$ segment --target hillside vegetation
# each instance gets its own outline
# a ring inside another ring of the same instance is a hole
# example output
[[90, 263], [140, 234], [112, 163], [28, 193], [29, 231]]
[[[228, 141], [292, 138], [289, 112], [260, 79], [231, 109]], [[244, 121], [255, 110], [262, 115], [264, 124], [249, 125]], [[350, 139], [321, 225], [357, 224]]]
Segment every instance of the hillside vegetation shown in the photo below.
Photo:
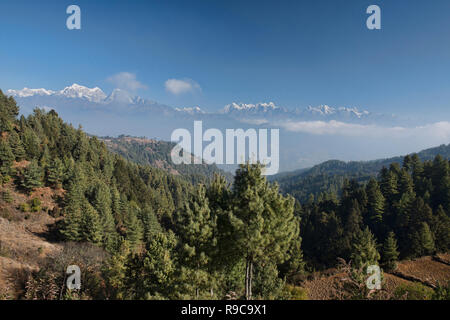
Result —
[[[346, 298], [373, 298], [361, 284], [365, 275], [361, 270], [372, 264], [380, 264], [385, 271], [396, 272], [399, 259], [413, 259], [449, 252], [450, 173], [448, 160], [438, 155], [431, 161], [422, 162], [417, 155], [404, 158], [402, 166], [395, 164], [381, 170], [378, 180], [373, 178], [366, 184], [350, 181], [344, 181], [342, 196], [330, 192], [307, 202], [300, 202], [280, 192], [277, 185], [269, 183], [262, 174], [262, 165], [244, 164], [236, 171], [232, 186], [222, 175], [215, 175], [210, 184], [192, 183], [182, 175], [147, 165], [136, 164], [108, 150], [105, 143], [64, 122], [55, 111], [45, 112], [39, 109], [27, 117], [19, 116], [19, 109], [14, 100], [0, 92], [0, 226], [1, 298], [51, 299], [302, 299], [306, 297], [304, 287], [298, 287], [297, 278], [336, 266], [357, 277], [352, 280], [356, 287]], [[82, 290], [70, 290], [64, 286], [67, 266], [77, 264], [82, 271]], [[444, 299], [448, 284], [431, 288], [434, 298]]]
[[116, 153], [128, 160], [141, 165], [148, 165], [162, 169], [172, 174], [181, 174], [193, 183], [207, 182], [211, 180], [215, 174], [220, 174], [225, 176], [230, 182], [232, 179], [232, 175], [221, 170], [213, 164], [197, 164], [193, 165], [181, 164], [177, 165], [172, 163], [171, 156], [171, 151], [175, 145], [174, 143], [149, 139], [141, 137], [134, 137], [122, 135], [116, 138], [110, 137], [104, 137], [100, 138], [112, 152]]
[[[280, 186], [280, 190], [293, 196], [299, 201], [306, 202], [312, 196], [317, 197], [322, 193], [333, 192], [337, 194], [341, 194], [343, 184], [346, 179], [350, 180], [352, 179], [362, 183], [368, 182], [371, 177], [376, 177], [383, 167], [388, 167], [394, 163], [402, 164], [404, 157], [395, 157], [391, 158], [369, 161], [353, 161], [347, 162], [336, 160], [330, 160], [308, 169], [303, 169], [295, 171], [283, 173], [274, 176], [269, 180], [278, 182]], [[433, 160], [438, 154], [446, 159], [450, 159], [450, 144], [419, 151], [416, 155], [422, 160]]]

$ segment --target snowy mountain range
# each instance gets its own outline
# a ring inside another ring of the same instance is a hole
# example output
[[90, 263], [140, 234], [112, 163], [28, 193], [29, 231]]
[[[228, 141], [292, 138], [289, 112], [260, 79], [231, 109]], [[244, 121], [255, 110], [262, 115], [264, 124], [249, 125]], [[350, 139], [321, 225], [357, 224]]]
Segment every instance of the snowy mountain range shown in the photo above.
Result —
[[72, 107], [76, 104], [83, 109], [90, 108], [115, 107], [116, 111], [123, 110], [141, 112], [161, 112], [165, 115], [175, 116], [214, 117], [224, 117], [247, 123], [262, 123], [274, 120], [301, 120], [305, 121], [320, 120], [327, 121], [332, 120], [352, 122], [362, 122], [366, 123], [371, 121], [392, 120], [392, 116], [379, 115], [353, 107], [341, 107], [337, 108], [326, 105], [321, 105], [316, 107], [298, 108], [291, 110], [277, 105], [273, 102], [264, 102], [253, 104], [232, 102], [217, 112], [206, 112], [198, 106], [190, 107], [175, 108], [133, 95], [124, 90], [114, 89], [108, 96], [100, 87], [89, 88], [78, 84], [74, 84], [58, 91], [50, 90], [42, 88], [38, 89], [25, 88], [20, 90], [7, 89], [6, 94], [14, 97], [30, 112], [35, 107], [61, 109], [68, 106]]
[[443, 121], [435, 123], [425, 123], [420, 120], [402, 118], [387, 114], [378, 114], [351, 106], [334, 107], [327, 105], [291, 108], [280, 106], [273, 102], [249, 103], [239, 103], [233, 102], [214, 112], [208, 112], [199, 106], [173, 107], [150, 100], [134, 96], [125, 90], [115, 89], [108, 95], [99, 87], [89, 88], [76, 83], [61, 90], [37, 89], [7, 90], [6, 94], [14, 97], [24, 115], [31, 113], [37, 107], [47, 110], [53, 109], [65, 120], [76, 126], [81, 124], [87, 132], [101, 136], [117, 136], [123, 134], [148, 137], [160, 140], [170, 140], [174, 130], [180, 128], [193, 129], [194, 120], [203, 120], [203, 128], [216, 128], [223, 130], [230, 128], [271, 128], [280, 129], [280, 165], [283, 170], [307, 167], [330, 159], [353, 160], [366, 160], [406, 153], [449, 142], [450, 136], [450, 123]]
[[103, 90], [98, 87], [90, 88], [74, 83], [74, 84], [58, 91], [48, 90], [43, 88], [37, 89], [32, 89], [26, 88], [19, 90], [15, 90], [11, 89], [6, 91], [6, 94], [18, 98], [43, 97], [41, 98], [50, 97], [55, 97], [71, 99], [78, 99], [96, 103], [102, 103], [106, 104], [115, 102], [135, 104], [143, 103], [143, 99], [139, 97], [133, 97], [125, 91], [120, 89], [114, 89], [110, 95], [105, 94]]

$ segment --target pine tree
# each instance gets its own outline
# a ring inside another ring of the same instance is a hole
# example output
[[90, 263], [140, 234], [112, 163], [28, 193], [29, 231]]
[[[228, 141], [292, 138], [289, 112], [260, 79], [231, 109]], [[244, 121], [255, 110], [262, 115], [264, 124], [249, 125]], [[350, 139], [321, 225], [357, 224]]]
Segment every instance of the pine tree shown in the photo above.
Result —
[[125, 299], [129, 298], [126, 288], [126, 274], [127, 266], [126, 264], [130, 253], [130, 249], [128, 244], [125, 240], [121, 239], [118, 245], [118, 249], [106, 262], [102, 270], [106, 284], [108, 296], [107, 299]]
[[238, 263], [240, 256], [235, 254], [232, 235], [234, 229], [229, 218], [229, 213], [231, 212], [232, 200], [232, 192], [230, 191], [229, 184], [224, 176], [216, 174], [213, 180], [207, 189], [207, 195], [210, 211], [211, 209], [211, 216], [217, 219], [217, 233], [217, 249], [213, 261], [216, 269], [226, 268], [230, 264]]
[[435, 209], [441, 204], [445, 210], [450, 210], [450, 173], [449, 162], [441, 156], [437, 155], [434, 160], [432, 166], [431, 178], [433, 186], [432, 193], [431, 191], [432, 208]]
[[394, 233], [390, 232], [383, 245], [382, 256], [382, 264], [388, 271], [395, 270], [397, 267], [397, 263], [399, 255], [396, 238]]
[[6, 181], [11, 173], [12, 172], [12, 168], [11, 167], [15, 158], [8, 143], [4, 139], [0, 139], [0, 174], [2, 175], [3, 179], [2, 183]]
[[352, 252], [350, 257], [352, 262], [352, 265], [356, 268], [365, 267], [369, 265], [376, 265], [380, 257], [379, 253], [378, 253], [375, 239], [373, 235], [367, 226], [363, 231], [358, 232], [355, 236], [352, 245]]
[[403, 167], [408, 173], [412, 168], [412, 160], [410, 155], [406, 155], [403, 160]]
[[236, 251], [241, 254], [246, 263], [246, 277], [245, 290], [247, 300], [252, 298], [252, 289], [253, 267], [254, 263], [270, 260], [275, 263], [282, 263], [289, 258], [288, 251], [293, 240], [298, 238], [299, 232], [299, 221], [294, 215], [294, 200], [290, 197], [283, 197], [278, 191], [278, 185], [271, 186], [261, 174], [262, 165], [258, 164], [248, 164], [240, 166], [236, 173], [233, 193], [234, 197], [233, 204], [233, 212], [229, 215], [234, 229], [234, 238]]
[[126, 240], [120, 239], [118, 245], [118, 249], [105, 263], [104, 267], [102, 268], [102, 272], [104, 276], [108, 296], [106, 297], [109, 299], [130, 299], [129, 294], [126, 287], [126, 280], [127, 263], [131, 250]]
[[41, 155], [39, 159], [39, 165], [43, 168], [47, 167], [51, 157], [50, 154], [47, 143], [46, 145], [45, 143], [43, 150]]
[[74, 171], [74, 175], [71, 180], [65, 199], [64, 218], [63, 226], [60, 231], [64, 238], [69, 241], [82, 241], [82, 212], [83, 208], [82, 206], [85, 201], [84, 189], [85, 181], [85, 177], [81, 169], [79, 167], [78, 170]]
[[22, 180], [21, 184], [23, 188], [24, 188], [29, 192], [33, 191], [34, 189], [42, 186], [42, 180], [43, 174], [42, 169], [38, 164], [36, 160], [33, 160], [28, 166], [25, 170]]
[[66, 241], [81, 241], [82, 239], [81, 228], [82, 224], [82, 220], [81, 207], [71, 207], [66, 206], [66, 210], [63, 225], [60, 230], [61, 234]]
[[208, 278], [207, 271], [211, 271], [211, 267], [210, 263], [212, 259], [212, 255], [216, 249], [217, 241], [216, 235], [217, 225], [217, 217], [212, 216], [210, 210], [205, 186], [201, 184], [198, 187], [195, 194], [186, 206], [184, 210], [177, 211], [176, 219], [176, 223], [182, 246], [181, 251], [181, 255], [186, 266], [195, 271], [190, 278], [192, 285], [195, 287], [197, 299], [199, 295], [199, 289], [206, 289], [204, 286], [208, 284]]
[[25, 157], [25, 150], [18, 134], [14, 130], [10, 132], [9, 137], [9, 143], [16, 160], [19, 161], [23, 160]]
[[98, 182], [94, 188], [94, 198], [92, 203], [96, 211], [98, 212], [102, 228], [103, 238], [103, 243], [104, 247], [111, 251], [117, 243], [118, 238], [117, 231], [116, 233], [115, 223], [111, 208], [112, 204], [111, 193], [109, 188], [106, 184], [102, 182]]
[[56, 158], [51, 161], [49, 166], [47, 168], [47, 180], [50, 185], [56, 188], [61, 188], [64, 176], [64, 167], [62, 161], [58, 158]]
[[379, 235], [381, 230], [381, 225], [383, 221], [383, 217], [385, 205], [385, 200], [383, 195], [376, 180], [371, 178], [368, 183], [366, 187], [366, 193], [368, 197], [367, 214], [368, 218], [366, 223], [369, 225], [372, 230], [374, 230], [377, 235]]
[[436, 250], [439, 252], [448, 252], [450, 249], [450, 218], [445, 212], [445, 211], [441, 205], [437, 209], [433, 218], [432, 231], [435, 236], [435, 240]]
[[19, 113], [19, 109], [13, 97], [6, 97], [0, 89], [0, 131], [2, 132], [7, 131], [11, 131], [13, 127], [14, 121]]
[[417, 154], [413, 154], [411, 158], [412, 176], [414, 184], [414, 187], [416, 194], [423, 197], [425, 191], [424, 188], [423, 183], [423, 179], [424, 169], [423, 164], [420, 160], [419, 156]]
[[129, 242], [131, 249], [135, 249], [138, 244], [140, 243], [143, 238], [143, 229], [142, 225], [137, 216], [136, 208], [131, 205], [127, 205], [125, 214], [124, 219], [125, 235], [125, 239]]
[[395, 175], [394, 170], [389, 170], [385, 168], [384, 167], [381, 171], [381, 181], [380, 183], [381, 191], [386, 200], [388, 201], [390, 205], [392, 205], [397, 196], [398, 192], [398, 178], [396, 174]]
[[158, 220], [151, 207], [147, 206], [142, 210], [142, 220], [144, 228], [144, 240], [146, 243], [150, 242], [155, 235], [163, 231], [160, 224]]
[[400, 194], [409, 193], [413, 193], [414, 191], [414, 187], [412, 178], [409, 173], [405, 170], [403, 168], [400, 173], [398, 183], [398, 190]]
[[25, 150], [27, 159], [39, 159], [41, 152], [40, 140], [39, 139], [35, 132], [30, 128], [29, 127], [25, 127], [23, 132], [22, 139], [23, 146]]
[[413, 234], [412, 245], [412, 249], [415, 256], [418, 257], [427, 255], [431, 255], [435, 253], [435, 245], [432, 233], [429, 226], [426, 222], [422, 222], [419, 227], [418, 231]]
[[102, 234], [103, 232], [100, 220], [98, 214], [92, 206], [86, 201], [82, 206], [81, 218], [80, 225], [80, 236], [82, 241], [86, 241], [95, 244], [100, 244], [102, 240]]
[[150, 299], [153, 297], [161, 299], [161, 297], [174, 297], [176, 293], [174, 286], [176, 279], [174, 274], [176, 270], [175, 259], [175, 249], [177, 240], [173, 232], [169, 231], [168, 233], [159, 233], [154, 236], [150, 243], [147, 243], [145, 252], [136, 254], [127, 262], [126, 281], [127, 293], [134, 299]]

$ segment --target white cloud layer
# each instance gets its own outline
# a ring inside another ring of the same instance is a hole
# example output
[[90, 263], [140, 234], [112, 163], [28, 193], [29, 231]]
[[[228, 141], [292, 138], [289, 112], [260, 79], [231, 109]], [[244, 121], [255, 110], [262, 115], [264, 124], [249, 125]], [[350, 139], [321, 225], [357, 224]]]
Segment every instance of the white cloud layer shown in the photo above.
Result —
[[134, 73], [124, 72], [120, 72], [108, 78], [107, 81], [111, 83], [117, 87], [115, 88], [118, 88], [132, 93], [138, 90], [139, 89], [145, 89], [148, 87], [147, 86], [143, 84], [136, 79], [136, 75]]
[[297, 122], [291, 121], [274, 123], [275, 126], [279, 126], [289, 131], [305, 133], [316, 135], [331, 135], [357, 137], [392, 138], [407, 139], [421, 139], [426, 138], [444, 143], [450, 142], [450, 122], [446, 121], [438, 122], [416, 127], [384, 127], [376, 125], [366, 125], [347, 123], [333, 120], [328, 122], [322, 121], [301, 121]]
[[201, 89], [200, 85], [196, 82], [190, 79], [168, 79], [165, 83], [165, 87], [167, 91], [175, 95], [191, 92], [201, 91]]

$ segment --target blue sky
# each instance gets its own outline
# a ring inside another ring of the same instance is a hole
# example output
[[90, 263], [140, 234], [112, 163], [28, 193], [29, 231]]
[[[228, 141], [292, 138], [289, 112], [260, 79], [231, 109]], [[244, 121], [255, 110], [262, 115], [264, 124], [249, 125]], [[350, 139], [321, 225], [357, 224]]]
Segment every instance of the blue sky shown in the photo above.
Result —
[[[246, 0], [234, 1], [121, 1], [107, 0], [40, 1], [6, 0], [0, 2], [0, 89], [37, 88], [60, 89], [75, 82], [89, 87], [98, 86], [110, 93], [114, 86], [111, 77], [123, 71], [136, 75], [136, 93], [149, 99], [175, 106], [189, 106], [198, 105], [207, 110], [216, 110], [233, 101], [251, 103], [270, 101], [282, 106], [292, 107], [325, 104], [336, 106], [354, 106], [375, 112], [420, 115], [435, 120], [450, 119], [450, 0], [412, 0], [378, 1], [353, 0], [263, 1]], [[380, 5], [382, 12], [382, 30], [371, 31], [366, 28], [366, 8], [372, 4]], [[82, 30], [66, 30], [66, 7], [71, 4], [79, 5], [82, 12]], [[181, 79], [195, 85], [191, 91], [174, 95], [165, 88], [167, 79]]]

